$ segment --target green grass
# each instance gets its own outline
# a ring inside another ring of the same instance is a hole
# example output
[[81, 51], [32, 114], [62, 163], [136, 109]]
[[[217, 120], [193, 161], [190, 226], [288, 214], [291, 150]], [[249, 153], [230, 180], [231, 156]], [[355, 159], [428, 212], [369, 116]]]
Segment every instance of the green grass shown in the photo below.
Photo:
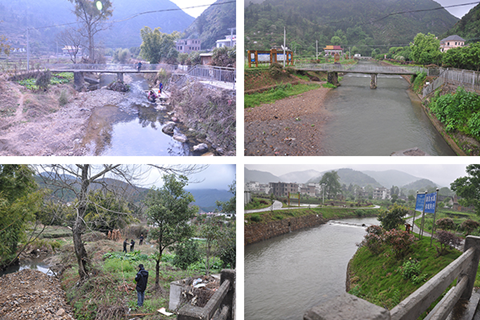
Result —
[[[64, 73], [60, 73], [52, 74], [52, 76], [50, 82], [51, 85], [55, 85], [64, 83], [68, 83], [73, 80], [73, 73], [72, 73], [62, 72]], [[37, 79], [33, 78], [23, 80], [17, 81], [19, 84], [33, 91], [35, 91], [39, 89], [39, 87], [35, 84]]]
[[[457, 249], [450, 249], [447, 255], [437, 257], [435, 248], [430, 246], [430, 238], [425, 237], [421, 240], [416, 241], [412, 247], [412, 251], [403, 259], [397, 260], [389, 248], [377, 255], [373, 254], [365, 247], [360, 248], [350, 262], [350, 266], [351, 288], [350, 293], [377, 305], [391, 309], [425, 283], [423, 282], [415, 284], [409, 279], [404, 279], [402, 275], [402, 267], [404, 262], [411, 259], [419, 261], [420, 265], [420, 275], [426, 275], [426, 282], [462, 254]], [[435, 239], [433, 244], [439, 245]]]
[[[443, 218], [451, 218], [457, 227], [465, 220], [470, 219], [475, 221], [480, 222], [480, 217], [474, 213], [468, 212], [459, 212], [447, 209], [439, 209], [436, 214], [436, 221]], [[424, 227], [424, 231], [431, 233], [433, 225], [433, 214], [425, 214]], [[415, 217], [415, 223], [419, 228], [421, 225], [421, 212], [416, 212]]]
[[249, 108], [261, 105], [262, 104], [269, 104], [274, 102], [285, 98], [303, 93], [308, 91], [317, 89], [321, 86], [318, 84], [300, 84], [292, 86], [290, 83], [285, 85], [281, 85], [262, 93], [256, 93], [249, 95], [245, 95], [244, 99], [245, 103], [245, 108]]
[[[321, 208], [305, 208], [294, 210], [276, 210], [272, 212], [268, 211], [259, 213], [255, 213], [245, 214], [245, 220], [247, 220], [249, 224], [254, 223], [265, 223], [278, 220], [286, 219], [294, 217], [298, 217], [317, 214], [322, 216], [327, 219], [355, 218], [359, 215], [355, 212], [360, 208], [349, 208], [327, 207], [323, 207]], [[364, 211], [369, 216], [376, 216], [377, 212], [377, 209], [369, 209]]]
[[257, 198], [253, 198], [251, 202], [246, 205], [245, 206], [245, 210], [249, 210], [260, 209], [268, 207], [271, 205], [271, 201], [268, 199]]

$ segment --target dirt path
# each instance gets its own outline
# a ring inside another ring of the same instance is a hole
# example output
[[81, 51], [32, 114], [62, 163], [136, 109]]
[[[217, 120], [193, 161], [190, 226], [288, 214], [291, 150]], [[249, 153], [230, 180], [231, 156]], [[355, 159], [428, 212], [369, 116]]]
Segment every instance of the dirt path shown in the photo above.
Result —
[[[76, 156], [89, 155], [86, 147], [83, 146], [82, 142], [88, 122], [94, 108], [110, 104], [118, 104], [123, 98], [125, 94], [104, 89], [83, 93], [79, 93], [73, 90], [72, 86], [68, 84], [50, 87], [47, 93], [33, 93], [21, 86], [13, 82], [0, 80], [0, 89], [4, 89], [0, 96], [0, 156]], [[67, 95], [68, 103], [62, 106], [58, 101], [62, 91]]]
[[324, 103], [327, 92], [331, 90], [327, 88], [319, 88], [299, 95], [280, 100], [271, 105], [263, 105], [253, 108], [245, 109], [245, 156], [285, 156], [289, 155], [300, 156], [305, 156], [322, 155], [324, 151], [321, 146], [322, 128], [328, 119], [330, 114], [324, 109]]
[[19, 272], [3, 275], [0, 279], [0, 319], [4, 320], [23, 319], [40, 319], [44, 320], [51, 319], [65, 319], [73, 320], [71, 307], [67, 305], [65, 292], [61, 288], [60, 281], [53, 277], [36, 270], [25, 269]]

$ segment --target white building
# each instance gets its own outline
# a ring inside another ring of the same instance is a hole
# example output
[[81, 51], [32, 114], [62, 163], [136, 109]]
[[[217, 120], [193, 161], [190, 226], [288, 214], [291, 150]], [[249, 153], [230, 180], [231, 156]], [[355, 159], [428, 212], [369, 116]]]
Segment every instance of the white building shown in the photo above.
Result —
[[232, 47], [236, 46], [236, 35], [228, 35], [227, 34], [226, 39], [217, 40], [216, 43], [216, 48], [227, 47]]

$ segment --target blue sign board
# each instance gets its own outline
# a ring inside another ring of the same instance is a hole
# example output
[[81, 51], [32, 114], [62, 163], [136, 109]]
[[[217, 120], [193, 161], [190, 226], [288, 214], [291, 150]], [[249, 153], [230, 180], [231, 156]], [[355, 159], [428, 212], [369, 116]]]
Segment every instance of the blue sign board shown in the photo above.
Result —
[[415, 211], [418, 211], [423, 212], [423, 210], [425, 202], [425, 194], [417, 194], [416, 203]]
[[425, 202], [425, 212], [428, 213], [435, 213], [436, 204], [436, 200], [437, 196], [436, 191], [435, 193], [431, 193], [426, 195]]

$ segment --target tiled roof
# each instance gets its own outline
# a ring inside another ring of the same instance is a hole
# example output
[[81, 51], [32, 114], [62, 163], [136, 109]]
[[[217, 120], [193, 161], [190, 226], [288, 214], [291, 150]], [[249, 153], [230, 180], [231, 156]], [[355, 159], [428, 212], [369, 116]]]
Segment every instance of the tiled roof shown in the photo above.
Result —
[[457, 35], [453, 35], [451, 36], [450, 36], [441, 40], [441, 42], [448, 41], [464, 41], [466, 40]]

